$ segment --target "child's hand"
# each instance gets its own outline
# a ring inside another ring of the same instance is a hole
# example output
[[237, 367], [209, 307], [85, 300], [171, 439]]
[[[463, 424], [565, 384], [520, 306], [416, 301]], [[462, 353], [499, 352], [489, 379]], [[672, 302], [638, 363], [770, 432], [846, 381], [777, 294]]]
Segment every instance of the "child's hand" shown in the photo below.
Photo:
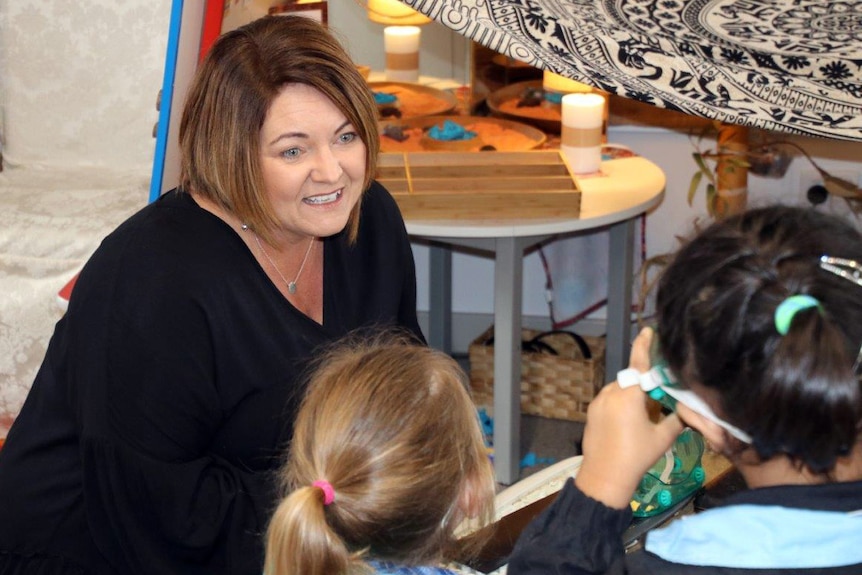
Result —
[[[576, 484], [587, 495], [602, 502], [611, 507], [624, 508], [629, 506], [632, 496], [644, 474], [664, 453], [683, 429], [683, 425], [675, 413], [656, 423], [650, 420], [647, 410], [648, 396], [638, 387], [622, 388], [614, 382], [605, 386], [589, 406], [583, 442], [583, 462], [575, 479]], [[652, 330], [646, 327], [637, 337], [632, 348], [630, 366], [641, 371], [649, 370], [649, 353]]]

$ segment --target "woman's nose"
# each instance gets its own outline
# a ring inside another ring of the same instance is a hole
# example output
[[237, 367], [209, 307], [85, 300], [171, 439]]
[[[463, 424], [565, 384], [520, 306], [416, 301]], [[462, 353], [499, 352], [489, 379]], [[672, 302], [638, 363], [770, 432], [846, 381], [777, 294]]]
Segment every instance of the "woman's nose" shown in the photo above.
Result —
[[328, 147], [323, 147], [318, 156], [312, 175], [313, 179], [320, 181], [329, 182], [338, 180], [343, 172], [338, 156]]

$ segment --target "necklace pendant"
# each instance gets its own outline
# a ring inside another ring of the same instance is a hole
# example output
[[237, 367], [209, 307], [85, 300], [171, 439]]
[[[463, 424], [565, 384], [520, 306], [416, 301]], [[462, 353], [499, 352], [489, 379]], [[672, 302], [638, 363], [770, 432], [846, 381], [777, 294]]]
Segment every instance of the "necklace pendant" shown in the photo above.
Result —
[[[315, 242], [315, 238], [312, 238], [309, 244], [304, 257], [294, 280], [289, 282], [287, 280], [273, 260], [265, 250], [257, 234], [253, 232], [256, 243], [260, 251], [272, 267], [278, 276], [287, 286], [288, 292], [292, 295], [296, 293], [297, 289], [297, 282], [301, 275]], [[248, 228], [244, 223], [242, 226], [244, 230]]]

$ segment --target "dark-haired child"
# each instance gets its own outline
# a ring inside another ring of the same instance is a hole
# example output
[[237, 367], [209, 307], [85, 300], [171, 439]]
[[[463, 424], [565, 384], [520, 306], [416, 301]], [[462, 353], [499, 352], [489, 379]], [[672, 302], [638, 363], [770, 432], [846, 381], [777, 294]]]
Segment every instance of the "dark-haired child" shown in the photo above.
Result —
[[[658, 347], [671, 373], [711, 409], [713, 418], [679, 403], [677, 412], [655, 423], [646, 414], [647, 395], [637, 386], [607, 385], [590, 407], [583, 445], [584, 461], [575, 480], [568, 483], [556, 501], [524, 531], [509, 562], [509, 575], [611, 573], [648, 574], [862, 574], [862, 392], [859, 377], [862, 354], [862, 236], [844, 220], [801, 208], [775, 206], [751, 211], [713, 224], [681, 248], [661, 277], [657, 297]], [[620, 536], [631, 519], [630, 500], [643, 474], [671, 445], [685, 424], [701, 432], [711, 447], [729, 458], [750, 488], [728, 497], [720, 506], [676, 521], [647, 535], [644, 549], [625, 555]], [[646, 328], [634, 342], [629, 370], [618, 375], [618, 381], [649, 371], [653, 331]]]

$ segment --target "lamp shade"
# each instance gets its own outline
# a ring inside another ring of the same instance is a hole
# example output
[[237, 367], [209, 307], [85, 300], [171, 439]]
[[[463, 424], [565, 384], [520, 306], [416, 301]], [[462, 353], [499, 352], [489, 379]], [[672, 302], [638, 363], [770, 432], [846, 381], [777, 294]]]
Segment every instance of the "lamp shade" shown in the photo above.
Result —
[[543, 90], [564, 93], [583, 93], [590, 92], [594, 89], [588, 85], [565, 77], [548, 71], [544, 71], [543, 76]]
[[431, 22], [430, 18], [414, 10], [398, 0], [367, 0], [367, 11], [369, 19], [374, 22], [387, 25], [397, 25], [412, 26], [423, 25]]

